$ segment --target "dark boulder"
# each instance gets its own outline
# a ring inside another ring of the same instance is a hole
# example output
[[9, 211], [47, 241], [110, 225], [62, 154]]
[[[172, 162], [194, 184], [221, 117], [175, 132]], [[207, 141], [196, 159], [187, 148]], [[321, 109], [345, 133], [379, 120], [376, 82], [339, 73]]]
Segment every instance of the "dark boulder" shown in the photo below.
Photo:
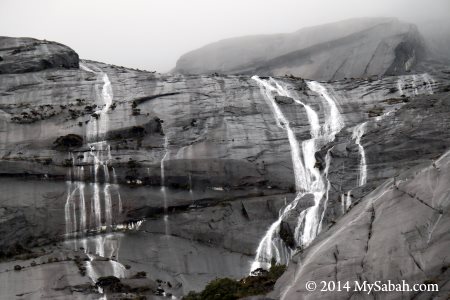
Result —
[[293, 104], [294, 102], [294, 101], [291, 97], [281, 96], [275, 96], [275, 101], [280, 104]]
[[103, 277], [100, 277], [97, 281], [95, 286], [100, 287], [107, 291], [112, 292], [126, 292], [129, 290], [121, 283], [120, 279], [114, 276], [107, 276]]
[[14, 268], [15, 271], [20, 271], [22, 268], [23, 267], [19, 265], [15, 265]]
[[295, 243], [294, 232], [289, 224], [289, 223], [282, 221], [280, 225], [280, 229], [279, 234], [281, 239], [285, 242], [286, 246], [287, 246], [292, 249], [295, 247]]

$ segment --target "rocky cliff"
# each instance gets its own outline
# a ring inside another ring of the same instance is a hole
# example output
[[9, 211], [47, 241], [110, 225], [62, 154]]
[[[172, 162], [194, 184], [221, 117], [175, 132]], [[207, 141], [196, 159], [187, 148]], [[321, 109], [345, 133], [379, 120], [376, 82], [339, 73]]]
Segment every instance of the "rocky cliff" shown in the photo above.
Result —
[[[5, 72], [0, 75], [0, 168], [2, 192], [0, 196], [0, 249], [6, 262], [0, 263], [1, 292], [10, 298], [29, 291], [22, 277], [31, 278], [31, 299], [38, 298], [40, 289], [50, 296], [86, 299], [100, 297], [92, 283], [106, 274], [124, 279], [122, 285], [145, 284], [150, 295], [159, 293], [154, 282], [134, 282], [137, 271], [144, 271], [166, 292], [180, 296], [191, 290], [198, 290], [215, 277], [241, 278], [255, 266], [263, 266], [273, 259], [281, 263], [290, 263], [288, 273], [281, 279], [273, 296], [304, 297], [295, 292], [309, 276], [292, 277], [299, 267], [297, 261], [306, 254], [314, 269], [318, 256], [310, 251], [326, 240], [326, 252], [352, 232], [346, 229], [353, 214], [366, 216], [365, 208], [381, 190], [387, 207], [396, 198], [389, 195], [393, 180], [409, 194], [416, 194], [409, 187], [423, 181], [421, 174], [403, 183], [406, 170], [417, 170], [431, 164], [449, 148], [450, 73], [445, 67], [429, 69], [427, 73], [323, 82], [304, 80], [295, 76], [270, 78], [241, 75], [189, 75], [152, 73], [78, 59], [72, 50], [56, 43], [14, 38], [1, 38], [3, 49], [16, 49], [13, 59], [2, 53]], [[386, 217], [386, 224], [403, 223], [405, 228], [388, 234], [390, 239], [399, 238], [413, 224], [402, 219], [421, 215], [425, 227], [437, 233], [445, 228], [445, 200], [430, 203], [419, 195], [425, 206], [421, 207], [415, 200], [412, 212]], [[428, 265], [418, 263], [426, 271], [433, 275], [445, 259], [446, 239], [435, 239], [432, 233], [435, 252]], [[399, 251], [399, 261], [411, 263], [405, 244], [392, 243], [386, 251]], [[374, 225], [374, 246], [377, 250], [385, 232]], [[386, 280], [392, 272], [382, 273], [373, 257], [372, 272]], [[437, 200], [449, 192], [435, 179]], [[407, 210], [408, 202], [393, 202], [396, 210]], [[355, 257], [373, 253], [355, 246]], [[354, 239], [369, 233], [362, 225]], [[383, 224], [384, 216], [375, 210], [376, 220]], [[353, 265], [337, 270], [349, 274]], [[326, 272], [317, 272], [317, 279], [324, 278]], [[13, 271], [15, 263], [26, 268]], [[35, 49], [28, 51], [30, 43], [35, 43]], [[43, 58], [54, 63], [41, 64]], [[444, 169], [443, 158], [437, 168]], [[411, 237], [423, 242], [413, 232]], [[44, 282], [35, 274], [43, 274]]]
[[79, 64], [78, 54], [76, 52], [64, 45], [53, 42], [44, 41], [30, 38], [22, 38], [0, 37], [0, 74], [11, 74], [31, 72], [54, 68], [62, 68], [71, 69], [78, 68]]
[[[445, 299], [450, 289], [449, 282], [449, 266], [448, 249], [450, 242], [448, 231], [450, 223], [449, 207], [450, 203], [448, 181], [450, 161], [449, 151], [440, 158], [436, 158], [431, 165], [414, 168], [386, 181], [375, 190], [363, 198], [359, 204], [351, 208], [336, 224], [320, 237], [307, 249], [294, 256], [289, 269], [277, 283], [277, 290], [274, 294], [274, 298], [289, 299], [335, 299], [343, 297], [354, 297], [358, 299], [371, 299], [375, 298], [390, 299]], [[356, 289], [356, 282], [373, 282], [380, 281], [382, 285], [390, 282], [395, 285], [405, 282], [411, 285], [416, 284], [436, 284], [439, 288], [432, 291], [379, 291], [370, 293]], [[332, 288], [332, 292], [321, 289], [312, 292], [306, 289], [306, 281], [322, 281], [349, 282], [349, 290], [336, 291]]]
[[253, 74], [282, 76], [289, 74], [317, 80], [329, 80], [377, 75], [388, 75], [403, 74], [411, 70], [422, 57], [424, 53], [422, 38], [414, 25], [401, 22], [395, 19], [354, 19], [313, 27], [305, 28], [293, 33], [272, 35], [253, 36], [229, 39], [211, 44], [185, 54], [178, 60], [175, 70], [185, 74], [197, 74], [217, 72], [227, 74]]

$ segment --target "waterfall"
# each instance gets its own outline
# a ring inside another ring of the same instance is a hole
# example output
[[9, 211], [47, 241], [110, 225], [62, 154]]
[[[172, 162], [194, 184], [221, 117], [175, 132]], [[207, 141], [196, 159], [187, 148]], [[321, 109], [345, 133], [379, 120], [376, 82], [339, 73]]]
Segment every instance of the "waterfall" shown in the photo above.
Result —
[[[85, 262], [86, 270], [86, 274], [94, 284], [100, 277], [111, 274], [118, 278], [125, 278], [127, 275], [127, 271], [124, 265], [123, 265], [118, 261], [119, 257], [120, 241], [122, 237], [121, 235], [99, 235], [89, 238], [85, 238], [75, 242], [75, 245], [82, 244], [85, 252], [89, 259], [89, 260]], [[104, 258], [108, 258], [108, 260], [100, 259], [96, 259], [96, 255]], [[98, 292], [103, 295], [103, 290], [99, 287]]]
[[[90, 143], [90, 154], [93, 160], [94, 166], [94, 182], [92, 183], [94, 192], [93, 198], [93, 202], [91, 202], [91, 206], [92, 210], [91, 213], [94, 217], [95, 227], [98, 231], [104, 227], [107, 229], [111, 229], [113, 224], [112, 197], [111, 191], [112, 191], [111, 187], [116, 185], [116, 190], [120, 205], [119, 206], [119, 214], [122, 208], [119, 190], [118, 189], [116, 175], [114, 169], [113, 172], [114, 181], [113, 185], [110, 182], [109, 163], [111, 159], [110, 147], [106, 142]], [[101, 189], [101, 184], [99, 181], [99, 170], [102, 170], [104, 178], [103, 189]], [[101, 196], [103, 194], [104, 214], [105, 223], [102, 223]], [[104, 156], [106, 151], [106, 157]]]
[[165, 185], [165, 170], [164, 163], [166, 159], [168, 154], [169, 154], [168, 149], [168, 140], [167, 136], [165, 136], [164, 141], [164, 154], [160, 162], [161, 183], [161, 187], [164, 187]]
[[306, 175], [304, 166], [301, 159], [301, 152], [300, 147], [295, 135], [290, 126], [289, 122], [282, 112], [274, 98], [272, 93], [276, 93], [282, 96], [287, 96], [288, 92], [278, 84], [277, 85], [275, 80], [271, 78], [269, 81], [260, 79], [258, 76], [253, 76], [252, 79], [256, 81], [261, 87], [261, 91], [265, 94], [265, 98], [274, 115], [276, 122], [278, 126], [286, 131], [291, 150], [291, 156], [294, 169], [295, 185], [297, 191], [306, 190], [306, 182], [303, 181]]
[[[313, 81], [307, 82], [309, 89], [317, 94], [326, 102], [329, 109], [325, 114], [325, 123], [320, 125], [317, 113], [308, 105], [291, 95], [289, 91], [274, 79], [263, 80], [257, 76], [252, 77], [260, 87], [262, 93], [273, 114], [278, 127], [285, 130], [289, 141], [294, 172], [295, 184], [298, 193], [295, 199], [280, 211], [279, 218], [270, 227], [258, 245], [256, 256], [250, 270], [262, 267], [267, 267], [273, 257], [279, 263], [287, 263], [291, 255], [291, 251], [286, 247], [279, 235], [280, 224], [287, 215], [293, 210], [304, 195], [309, 194], [314, 195], [314, 205], [301, 212], [295, 229], [295, 238], [298, 245], [306, 246], [314, 239], [320, 230], [323, 214], [320, 210], [320, 202], [327, 193], [329, 186], [324, 184], [324, 179], [316, 167], [315, 153], [324, 145], [333, 140], [336, 133], [342, 129], [344, 123], [334, 99], [330, 95], [327, 89], [320, 83]], [[305, 108], [310, 127], [311, 139], [299, 143], [289, 121], [283, 113], [275, 99], [276, 95], [290, 97], [297, 103]], [[331, 155], [327, 154], [326, 162], [329, 166]], [[323, 205], [326, 206], [326, 197]]]
[[347, 192], [346, 203], [346, 209], [348, 209], [352, 203], [351, 202], [351, 190]]
[[100, 165], [100, 161], [96, 156], [94, 150], [95, 149], [92, 145], [90, 154], [94, 159], [94, 182], [92, 183], [94, 192], [93, 195], [93, 202], [91, 202], [91, 216], [93, 216], [94, 224], [95, 222], [95, 228], [100, 230], [101, 226], [101, 214], [100, 193], [100, 188], [98, 180], [98, 172]]
[[[426, 93], [433, 94], [433, 86], [435, 82], [431, 76], [427, 73], [417, 75], [409, 75], [399, 76], [397, 82], [397, 87], [398, 91], [401, 96], [415, 96]], [[367, 121], [353, 127], [352, 138], [358, 147], [360, 156], [359, 173], [357, 180], [357, 187], [365, 185], [367, 182], [367, 165], [365, 149], [361, 143], [361, 139], [365, 132], [368, 121]], [[345, 194], [341, 194], [342, 210], [344, 214], [352, 203], [351, 198], [351, 190], [349, 190], [345, 196]], [[376, 123], [380, 121], [393, 112], [392, 110], [391, 110], [375, 118]]]
[[79, 193], [80, 193], [79, 197], [80, 217], [80, 227], [79, 232], [84, 233], [85, 232], [87, 228], [86, 203], [84, 192], [85, 187], [84, 178], [84, 168], [82, 165], [79, 170], [80, 170], [79, 185]]
[[73, 217], [71, 212], [73, 204], [72, 197], [73, 199], [73, 195], [76, 190], [77, 189], [72, 190], [72, 186], [71, 182], [68, 182], [68, 190], [66, 202], [65, 207], [65, 216], [66, 234], [70, 234], [76, 230], [74, 223]]
[[164, 164], [166, 159], [169, 154], [168, 143], [169, 145], [167, 134], [164, 139], [164, 154], [162, 158], [160, 163], [161, 183], [161, 191], [163, 198], [164, 217], [163, 218], [165, 230], [165, 235], [170, 235], [170, 229], [169, 222], [168, 209], [167, 196], [165, 186], [165, 168]]
[[352, 135], [352, 139], [354, 139], [356, 144], [357, 144], [359, 149], [359, 153], [361, 157], [359, 167], [359, 171], [358, 186], [361, 186], [367, 183], [367, 170], [366, 157], [365, 150], [361, 143], [361, 139], [365, 132], [365, 129], [367, 122], [364, 122], [354, 127], [354, 129]]
[[[70, 153], [70, 157], [69, 161], [71, 161], [72, 167], [68, 172], [68, 176], [70, 179], [67, 183], [67, 195], [65, 207], [65, 214], [66, 234], [69, 235], [73, 234], [77, 232], [82, 232], [82, 233], [86, 231], [86, 206], [84, 192], [85, 194], [85, 185], [83, 181], [84, 177], [84, 166], [76, 166], [76, 161], [73, 153]], [[76, 196], [78, 196], [79, 218], [79, 226], [78, 228], [77, 215], [77, 207]], [[74, 174], [72, 173], [74, 170]]]
[[[84, 181], [84, 165], [88, 162], [84, 152], [82, 165], [78, 166], [75, 159], [71, 153], [72, 165], [72, 172], [75, 172], [75, 179], [70, 173], [70, 181], [68, 182], [67, 195], [65, 210], [66, 234], [83, 233], [88, 230], [93, 230], [98, 231], [104, 228], [109, 229], [113, 227], [113, 202], [112, 191], [117, 194], [119, 205], [119, 213], [121, 213], [123, 208], [115, 171], [113, 168], [113, 181], [112, 185], [109, 170], [109, 164], [112, 159], [110, 145], [105, 141], [88, 143], [90, 162], [93, 167], [90, 168], [93, 181], [89, 185], [92, 195], [91, 199], [86, 199], [85, 194], [86, 187]], [[79, 67], [83, 70], [95, 74], [98, 80], [103, 82], [100, 94], [98, 85], [96, 83], [97, 95], [101, 98], [103, 105], [95, 113], [99, 118], [91, 118], [86, 129], [86, 135], [88, 139], [93, 138], [98, 139], [105, 136], [109, 129], [109, 119], [108, 112], [113, 102], [113, 95], [112, 86], [110, 81], [108, 75], [97, 67], [81, 62]], [[90, 201], [90, 210], [86, 209], [86, 200]], [[101, 170], [103, 174], [103, 182], [100, 180]], [[88, 213], [90, 217], [89, 225], [87, 221]], [[103, 202], [103, 215], [102, 213], [102, 201]], [[104, 219], [104, 223], [102, 220], [102, 214]], [[76, 200], [78, 196], [78, 204]], [[77, 218], [79, 221], [77, 225]]]
[[331, 184], [328, 177], [329, 173], [329, 170], [331, 162], [331, 152], [334, 146], [328, 150], [326, 155], [325, 158], [325, 166], [324, 173], [326, 181], [326, 186], [325, 201], [324, 201], [322, 214], [320, 220], [318, 232], [322, 231], [322, 225], [325, 214], [326, 211], [329, 198], [329, 193], [331, 186]]
[[97, 76], [97, 80], [104, 82], [101, 89], [101, 94], [98, 90], [98, 86], [96, 84], [97, 93], [97, 97], [101, 98], [102, 104], [101, 109], [95, 110], [95, 115], [97, 115], [97, 118], [91, 118], [91, 119], [87, 126], [87, 131], [86, 133], [88, 138], [99, 140], [99, 139], [104, 138], [109, 129], [109, 117], [108, 112], [113, 102], [113, 92], [111, 83], [108, 75], [100, 69], [98, 67], [86, 64], [87, 63], [80, 62], [80, 68]]
[[323, 136], [328, 142], [334, 140], [335, 134], [339, 132], [344, 126], [344, 122], [342, 117], [339, 111], [335, 101], [330, 95], [326, 88], [321, 84], [315, 81], [310, 81], [306, 83], [310, 89], [323, 97], [327, 102], [329, 106], [330, 110], [329, 114], [325, 121], [325, 131], [323, 134]]

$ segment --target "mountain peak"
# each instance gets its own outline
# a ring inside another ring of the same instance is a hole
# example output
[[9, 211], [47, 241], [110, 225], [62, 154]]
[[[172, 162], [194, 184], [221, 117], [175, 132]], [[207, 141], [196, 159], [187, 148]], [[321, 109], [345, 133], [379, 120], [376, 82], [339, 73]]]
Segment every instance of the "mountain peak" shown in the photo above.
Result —
[[423, 51], [422, 39], [414, 24], [402, 22], [394, 18], [357, 18], [311, 27], [303, 28], [293, 33], [249, 36], [227, 39], [210, 44], [181, 56], [177, 63], [175, 71], [186, 74], [212, 73], [273, 75], [278, 76], [289, 74], [314, 79], [326, 80], [389, 74], [400, 74], [410, 71]]

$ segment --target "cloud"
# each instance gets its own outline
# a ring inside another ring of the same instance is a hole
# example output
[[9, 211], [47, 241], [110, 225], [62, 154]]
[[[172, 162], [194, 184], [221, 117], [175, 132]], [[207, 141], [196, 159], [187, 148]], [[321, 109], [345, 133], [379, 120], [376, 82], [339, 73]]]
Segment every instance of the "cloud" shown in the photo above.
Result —
[[306, 26], [311, 26], [356, 17], [385, 16], [394, 16], [406, 21], [417, 22], [439, 19], [448, 19], [450, 14], [450, 0], [420, 0], [316, 0], [312, 1], [290, 0], [135, 0], [128, 1], [110, 0], [1, 0], [0, 5], [0, 35], [17, 36], [27, 36], [58, 41], [71, 47], [79, 53], [81, 57], [126, 66], [150, 70], [167, 71], [171, 69], [180, 55], [188, 51], [217, 40], [241, 35], [264, 34], [294, 31]]

